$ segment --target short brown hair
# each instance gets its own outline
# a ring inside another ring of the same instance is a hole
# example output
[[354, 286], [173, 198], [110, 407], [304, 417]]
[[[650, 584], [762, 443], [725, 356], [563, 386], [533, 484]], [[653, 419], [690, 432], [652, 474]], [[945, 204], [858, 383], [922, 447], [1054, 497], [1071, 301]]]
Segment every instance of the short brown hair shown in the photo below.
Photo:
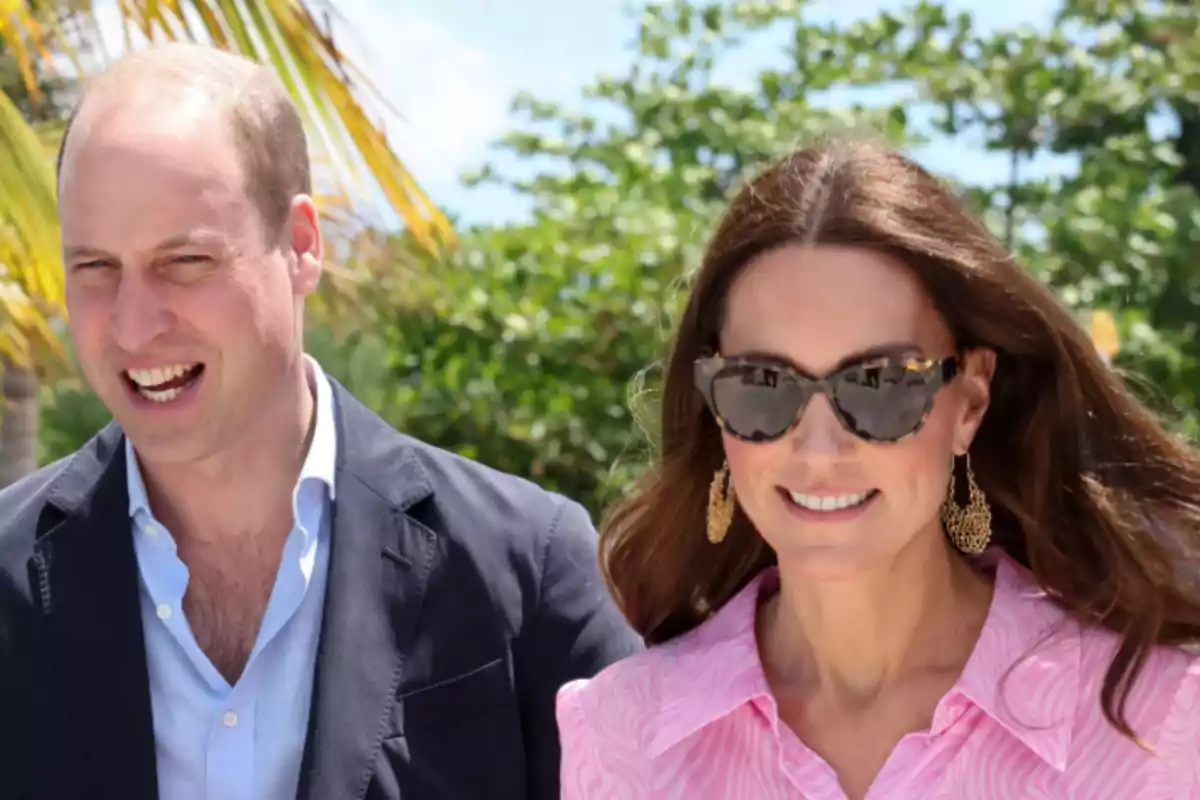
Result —
[[1200, 640], [1200, 604], [1195, 581], [1200, 572], [1200, 462], [1191, 450], [1168, 434], [1100, 359], [1087, 335], [1051, 293], [1028, 274], [940, 182], [908, 158], [875, 144], [844, 141], [798, 151], [763, 172], [735, 197], [711, 241], [681, 321], [666, 370], [662, 401], [660, 459], [628, 498], [611, 509], [602, 526], [601, 562], [609, 586], [630, 623], [652, 644], [672, 639], [699, 625], [776, 558], [739, 509], [725, 543], [716, 548], [704, 538], [708, 487], [723, 458], [719, 429], [693, 384], [693, 361], [717, 350], [726, 296], [735, 277], [756, 257], [780, 246], [830, 244], [866, 247], [901, 260], [919, 277], [962, 348], [987, 347], [997, 352], [990, 407], [972, 445], [972, 463], [995, 516], [994, 542], [1033, 573], [1052, 598], [1078, 620], [1114, 630], [1123, 640], [1107, 672], [1101, 696], [1105, 715], [1117, 730], [1130, 736], [1123, 703], [1152, 646]]
[[211, 100], [215, 108], [228, 114], [232, 137], [244, 175], [246, 192], [261, 215], [268, 239], [279, 236], [288, 217], [293, 199], [300, 194], [312, 194], [311, 171], [306, 136], [298, 110], [275, 72], [246, 58], [209, 47], [190, 44], [170, 44], [131, 54], [88, 83], [84, 96], [75, 106], [67, 122], [57, 156], [57, 172], [60, 177], [70, 131], [86, 105], [101, 96], [108, 102], [136, 92], [153, 92], [155, 104], [170, 104], [170, 97], [184, 91], [198, 91]]

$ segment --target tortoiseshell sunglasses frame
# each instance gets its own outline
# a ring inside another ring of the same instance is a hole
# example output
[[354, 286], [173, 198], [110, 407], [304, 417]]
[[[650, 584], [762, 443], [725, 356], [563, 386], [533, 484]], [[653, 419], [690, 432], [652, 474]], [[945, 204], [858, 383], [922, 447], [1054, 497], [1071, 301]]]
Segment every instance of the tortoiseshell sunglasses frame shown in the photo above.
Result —
[[[731, 436], [742, 441], [759, 443], [775, 441], [784, 437], [798, 425], [807, 405], [816, 394], [825, 394], [842, 425], [855, 436], [873, 443], [896, 443], [918, 433], [924, 426], [932, 410], [936, 393], [954, 378], [958, 371], [960, 359], [957, 355], [934, 359], [911, 356], [902, 358], [888, 357], [872, 357], [840, 368], [820, 378], [805, 373], [785, 360], [765, 357], [727, 357], [717, 354], [696, 359], [694, 366], [694, 382], [720, 427]], [[719, 412], [714, 395], [714, 383], [724, 369], [746, 367], [775, 369], [808, 389], [806, 399], [797, 409], [791, 422], [784, 430], [772, 435], [747, 436], [732, 428]], [[878, 437], [856, 428], [838, 403], [835, 389], [837, 382], [852, 374], [864, 375], [867, 370], [901, 365], [906, 371], [922, 377], [925, 393], [924, 408], [914, 428], [898, 437]]]

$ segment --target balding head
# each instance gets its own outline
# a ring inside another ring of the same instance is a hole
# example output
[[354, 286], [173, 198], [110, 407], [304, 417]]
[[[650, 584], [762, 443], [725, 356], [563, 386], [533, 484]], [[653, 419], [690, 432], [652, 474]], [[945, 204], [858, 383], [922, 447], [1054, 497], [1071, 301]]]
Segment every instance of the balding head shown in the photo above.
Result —
[[303, 317], [306, 298], [318, 288], [324, 249], [318, 214], [310, 195], [305, 141], [298, 114], [274, 74], [250, 62], [207, 48], [175, 45], [127, 57], [89, 85], [64, 146], [59, 178], [59, 207], [66, 272], [66, 300], [76, 352], [88, 381], [126, 432], [143, 462], [169, 469], [221, 460], [241, 464], [264, 440], [308, 416], [311, 403], [303, 356]]
[[244, 176], [247, 194], [260, 212], [268, 238], [278, 237], [288, 216], [294, 197], [311, 193], [310, 166], [306, 138], [298, 111], [274, 71], [245, 58], [211, 47], [177, 43], [129, 54], [87, 83], [84, 95], [70, 117], [58, 155], [58, 172], [61, 180], [65, 160], [86, 141], [88, 128], [130, 114], [169, 131], [185, 132], [196, 120], [218, 113], [228, 131]]

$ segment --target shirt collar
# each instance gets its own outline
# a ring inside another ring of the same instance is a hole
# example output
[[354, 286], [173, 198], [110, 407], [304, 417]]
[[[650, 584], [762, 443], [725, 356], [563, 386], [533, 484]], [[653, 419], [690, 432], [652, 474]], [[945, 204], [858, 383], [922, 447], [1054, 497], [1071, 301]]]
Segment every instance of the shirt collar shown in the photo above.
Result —
[[[312, 439], [297, 481], [297, 489], [312, 480], [326, 487], [331, 501], [334, 496], [337, 449], [332, 390], [327, 377], [315, 359], [305, 353], [304, 357], [310, 384], [314, 388], [315, 404], [315, 421]], [[150, 513], [147, 491], [132, 443], [126, 436], [124, 445], [127, 470], [127, 491], [129, 499], [129, 513], [132, 518], [142, 511]]]
[[316, 360], [306, 354], [305, 359], [308, 366], [310, 379], [315, 389], [315, 420], [313, 437], [299, 476], [298, 485], [311, 478], [317, 481], [328, 489], [330, 500], [335, 496], [335, 477], [337, 453], [336, 430], [334, 415], [332, 390], [328, 379]]
[[[663, 666], [658, 724], [651, 742], [651, 754], [656, 757], [702, 728], [748, 703], [774, 705], [762, 667], [755, 636], [757, 609], [760, 601], [776, 591], [778, 586], [778, 570], [771, 568], [760, 573], [702, 625], [680, 638], [659, 646], [660, 662]], [[777, 716], [772, 721], [773, 729], [778, 723]]]
[[[1066, 768], [1080, 673], [1080, 639], [1078, 626], [1046, 598], [1029, 571], [997, 549], [979, 558], [981, 567], [995, 572], [993, 601], [980, 636], [959, 680], [937, 707], [930, 732], [935, 735], [949, 727], [963, 712], [953, 698], [966, 698], [1057, 771]], [[658, 724], [651, 745], [653, 755], [659, 755], [709, 724], [748, 704], [758, 707], [776, 733], [780, 721], [760, 659], [755, 632], [758, 604], [778, 589], [778, 569], [770, 568], [756, 576], [709, 620], [681, 638], [661, 646], [660, 705]]]
[[977, 643], [957, 683], [936, 710], [931, 730], [935, 735], [950, 726], [956, 716], [950, 698], [956, 695], [967, 699], [1057, 771], [1065, 769], [1072, 734], [1082, 666], [1082, 628], [1053, 603], [1029, 571], [1001, 551], [992, 550], [982, 560], [985, 565], [995, 565], [995, 587], [992, 605]]

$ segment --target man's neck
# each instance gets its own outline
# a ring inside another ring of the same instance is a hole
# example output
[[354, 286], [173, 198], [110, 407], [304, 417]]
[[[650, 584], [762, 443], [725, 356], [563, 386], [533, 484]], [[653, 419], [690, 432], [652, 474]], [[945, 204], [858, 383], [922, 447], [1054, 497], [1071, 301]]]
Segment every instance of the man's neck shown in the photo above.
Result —
[[[290, 507], [292, 494], [310, 444], [316, 420], [314, 391], [310, 384], [306, 364], [294, 386], [281, 396], [282, 403], [264, 403], [260, 423], [254, 425], [231, 446], [199, 462], [172, 464], [139, 463], [151, 507], [156, 517], [170, 530], [177, 541], [182, 538], [202, 540], [253, 535], [278, 523], [281, 510]], [[280, 413], [279, 408], [294, 409], [290, 414]]]

